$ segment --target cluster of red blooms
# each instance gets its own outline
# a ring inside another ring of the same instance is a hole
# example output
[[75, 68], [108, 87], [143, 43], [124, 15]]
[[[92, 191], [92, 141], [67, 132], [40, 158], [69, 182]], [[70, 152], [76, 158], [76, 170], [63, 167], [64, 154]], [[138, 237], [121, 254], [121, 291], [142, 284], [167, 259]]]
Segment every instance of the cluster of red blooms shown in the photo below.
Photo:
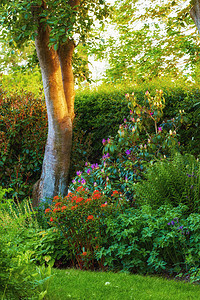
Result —
[[[84, 202], [84, 198], [82, 197], [77, 196], [70, 192], [68, 194], [65, 198], [66, 199], [70, 199], [71, 201], [71, 203], [75, 203], [76, 204], [71, 206], [71, 210], [73, 210], [78, 207], [78, 204], [81, 205], [89, 202], [93, 200], [97, 200], [101, 198], [102, 196], [101, 192], [97, 190], [95, 190], [91, 196], [91, 198], [87, 198]], [[50, 207], [45, 210], [45, 214], [53, 212], [53, 213], [62, 212], [67, 209], [67, 206], [62, 204], [64, 203], [62, 202], [56, 202], [55, 205], [54, 209], [51, 211]], [[84, 186], [80, 186], [75, 190], [78, 192], [85, 192], [86, 194], [85, 188], [82, 187]], [[89, 215], [87, 218], [87, 222], [89, 220], [93, 220], [94, 218], [94, 216], [93, 215]], [[119, 194], [119, 192], [115, 190], [112, 194], [111, 197], [115, 196]], [[53, 199], [53, 201], [61, 200], [59, 196], [55, 196]], [[101, 207], [105, 207], [107, 206], [107, 202], [103, 203], [105, 204], [101, 204]], [[52, 222], [54, 221], [52, 217], [50, 218], [50, 222]]]

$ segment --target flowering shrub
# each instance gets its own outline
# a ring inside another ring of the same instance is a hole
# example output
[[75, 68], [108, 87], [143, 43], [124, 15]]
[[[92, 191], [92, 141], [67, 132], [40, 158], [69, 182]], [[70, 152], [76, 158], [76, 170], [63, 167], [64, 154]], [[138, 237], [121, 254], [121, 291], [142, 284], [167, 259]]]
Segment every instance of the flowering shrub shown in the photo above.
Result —
[[74, 265], [78, 264], [79, 268], [84, 269], [93, 268], [98, 265], [103, 269], [103, 258], [97, 262], [96, 253], [102, 247], [102, 239], [105, 234], [105, 219], [110, 217], [121, 211], [126, 203], [123, 196], [118, 191], [114, 191], [110, 197], [105, 196], [100, 190], [95, 190], [91, 193], [87, 188], [86, 190], [83, 186], [79, 186], [74, 193], [70, 193], [64, 198], [56, 196], [54, 198], [51, 207], [46, 209], [45, 213], [52, 226], [55, 226], [66, 239], [69, 247], [71, 261]]
[[101, 187], [107, 195], [110, 195], [112, 189], [120, 190], [130, 197], [134, 187], [134, 183], [143, 178], [143, 174], [147, 163], [152, 162], [158, 159], [163, 159], [167, 157], [173, 149], [178, 149], [179, 145], [176, 132], [179, 124], [183, 117], [183, 111], [176, 120], [172, 119], [165, 122], [159, 123], [160, 122], [165, 104], [162, 91], [156, 91], [156, 96], [152, 98], [148, 90], [145, 95], [145, 106], [141, 106], [136, 100], [133, 93], [132, 95], [126, 94], [127, 104], [130, 109], [130, 113], [129, 118], [124, 119], [124, 123], [119, 126], [118, 134], [114, 138], [112, 137], [102, 141], [104, 146], [102, 158], [100, 164], [94, 164], [86, 163], [84, 171], [78, 171], [76, 178], [73, 179], [70, 189], [75, 190], [79, 184], [94, 190], [96, 186]]

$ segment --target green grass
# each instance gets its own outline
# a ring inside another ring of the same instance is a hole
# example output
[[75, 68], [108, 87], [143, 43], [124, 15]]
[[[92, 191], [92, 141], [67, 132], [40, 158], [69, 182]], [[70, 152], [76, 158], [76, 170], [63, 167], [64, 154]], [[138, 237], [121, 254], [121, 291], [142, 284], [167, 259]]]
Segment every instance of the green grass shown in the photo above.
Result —
[[48, 300], [56, 300], [77, 299], [87, 300], [91, 299], [108, 300], [121, 300], [132, 299], [143, 300], [156, 299], [163, 300], [167, 299], [171, 300], [200, 299], [200, 286], [187, 283], [155, 277], [135, 275], [131, 275], [124, 273], [98, 272], [82, 271], [71, 269], [65, 270], [53, 270], [53, 276], [49, 287], [48, 296]]

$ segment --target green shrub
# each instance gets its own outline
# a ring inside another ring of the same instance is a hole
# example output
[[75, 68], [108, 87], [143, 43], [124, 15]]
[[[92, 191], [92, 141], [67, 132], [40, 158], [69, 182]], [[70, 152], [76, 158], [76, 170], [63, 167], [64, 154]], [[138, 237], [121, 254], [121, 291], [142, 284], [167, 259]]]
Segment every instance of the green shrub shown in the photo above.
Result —
[[140, 182], [135, 185], [135, 192], [137, 200], [139, 203], [151, 205], [152, 207], [157, 208], [164, 204], [172, 204], [173, 206], [177, 206], [181, 204], [181, 203], [187, 205], [190, 213], [200, 212], [200, 164], [198, 159], [193, 156], [188, 154], [182, 156], [180, 153], [176, 153], [171, 160], [166, 160], [158, 161], [153, 165], [149, 167], [146, 174], [145, 173], [146, 180]]
[[50, 266], [46, 269], [41, 266], [36, 267], [32, 260], [34, 252], [31, 248], [27, 241], [29, 237], [34, 240], [34, 235], [39, 229], [30, 204], [27, 201], [21, 204], [16, 205], [13, 200], [4, 199], [4, 195], [8, 190], [0, 188], [0, 291], [1, 299], [20, 299], [24, 298], [27, 299], [32, 296], [32, 299], [43, 299], [43, 297], [47, 292], [47, 287], [51, 272], [51, 268]]
[[[35, 99], [32, 94], [26, 94], [7, 96], [5, 92], [0, 89], [0, 104], [1, 106], [0, 119], [0, 181], [2, 186], [8, 188], [12, 188], [8, 196], [17, 198], [20, 200], [27, 196], [31, 196], [33, 185], [40, 177], [47, 134], [47, 114], [44, 99]], [[80, 129], [74, 129], [71, 165], [71, 176], [75, 175], [76, 170], [84, 166], [85, 159], [89, 158], [91, 151], [91, 146], [90, 135], [84, 137], [84, 132]]]
[[200, 280], [198, 272], [200, 269], [199, 259], [200, 241], [200, 215], [196, 213], [186, 216], [187, 207], [183, 205], [175, 208], [170, 205], [162, 205], [157, 210], [153, 210], [150, 205], [144, 206], [139, 209], [129, 208], [114, 218], [108, 219], [104, 245], [97, 254], [98, 258], [104, 257], [105, 265], [114, 270], [120, 270], [141, 273], [166, 273], [176, 275], [193, 273], [194, 280], [194, 268], [196, 271], [196, 280]]

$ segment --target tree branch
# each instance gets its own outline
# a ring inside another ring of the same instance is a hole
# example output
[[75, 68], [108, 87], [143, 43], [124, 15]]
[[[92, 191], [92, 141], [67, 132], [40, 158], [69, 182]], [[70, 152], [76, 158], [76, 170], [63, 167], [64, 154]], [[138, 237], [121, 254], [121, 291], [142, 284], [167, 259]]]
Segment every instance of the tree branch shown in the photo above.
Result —
[[194, 22], [200, 34], [200, 0], [196, 0], [194, 5], [190, 11], [190, 15]]

